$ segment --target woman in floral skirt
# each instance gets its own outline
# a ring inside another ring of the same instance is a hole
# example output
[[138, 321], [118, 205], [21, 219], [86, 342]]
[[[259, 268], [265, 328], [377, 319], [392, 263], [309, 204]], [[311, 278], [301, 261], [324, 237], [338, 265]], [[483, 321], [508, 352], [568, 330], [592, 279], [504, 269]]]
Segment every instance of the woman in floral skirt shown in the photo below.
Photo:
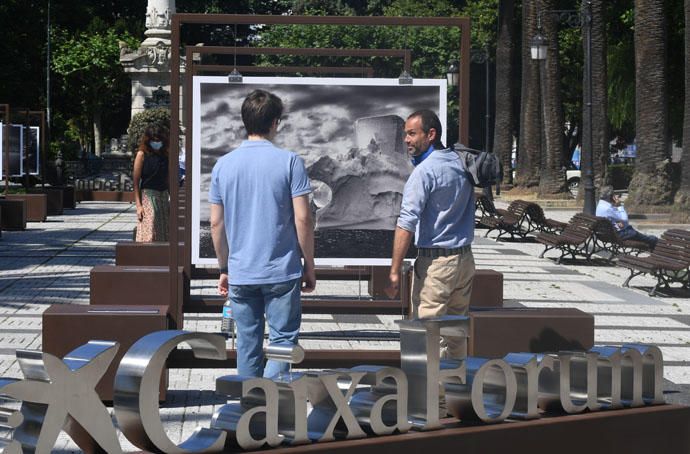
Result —
[[168, 171], [168, 154], [169, 140], [168, 131], [163, 127], [155, 125], [147, 128], [140, 141], [134, 162], [133, 174], [137, 219], [136, 242], [168, 241], [169, 210]]

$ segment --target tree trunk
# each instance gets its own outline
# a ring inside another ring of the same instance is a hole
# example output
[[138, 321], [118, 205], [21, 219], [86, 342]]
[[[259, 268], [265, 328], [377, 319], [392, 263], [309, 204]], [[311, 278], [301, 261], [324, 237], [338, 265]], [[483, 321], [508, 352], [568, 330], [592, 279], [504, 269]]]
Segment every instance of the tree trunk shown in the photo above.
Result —
[[530, 41], [537, 31], [537, 0], [523, 0], [522, 37], [523, 35], [521, 52], [522, 58], [520, 139], [518, 150], [515, 182], [517, 186], [528, 187], [537, 186], [539, 181], [539, 171], [541, 159], [541, 132], [539, 82], [539, 67], [538, 62], [531, 59], [530, 46]]
[[666, 22], [663, 0], [635, 0], [635, 64], [636, 86], [636, 123], [637, 159], [635, 170], [631, 181], [627, 206], [639, 209], [650, 206], [670, 204], [673, 200], [670, 163], [669, 155], [667, 95], [666, 71]]
[[502, 164], [504, 173], [503, 180], [504, 184], [512, 184], [512, 168], [511, 159], [513, 140], [514, 120], [514, 96], [513, 83], [514, 67], [513, 63], [515, 43], [514, 20], [515, 0], [501, 0], [499, 4], [499, 28], [497, 40], [496, 57], [495, 117], [494, 138], [494, 152], [498, 154]]
[[[557, 17], [552, 14], [543, 14], [541, 22], [548, 45], [547, 58], [541, 62], [541, 77], [544, 141], [542, 152], [539, 183], [539, 197], [565, 196], [567, 189], [562, 158], [564, 143], [564, 117], [561, 90], [561, 84], [558, 35], [559, 22]], [[541, 0], [540, 11], [554, 10], [556, 6], [555, 0]]]
[[[610, 160], [608, 130], [609, 121], [608, 116], [607, 53], [607, 42], [605, 16], [605, 0], [592, 0], [591, 8], [592, 12], [591, 37], [592, 53], [592, 143], [594, 184], [596, 189], [602, 187], [605, 183], [606, 168]], [[586, 84], [586, 76], [584, 79]]]
[[690, 222], [690, 0], [685, 0], [684, 5], [685, 27], [684, 35], [685, 51], [685, 93], [682, 148], [683, 146], [683, 151], [681, 161], [681, 176], [680, 187], [675, 196], [674, 206], [671, 215], [671, 222], [678, 223], [685, 223]]
[[95, 109], [93, 116], [94, 143], [94, 151], [96, 156], [100, 157], [102, 153], [102, 117], [101, 113], [99, 109]]

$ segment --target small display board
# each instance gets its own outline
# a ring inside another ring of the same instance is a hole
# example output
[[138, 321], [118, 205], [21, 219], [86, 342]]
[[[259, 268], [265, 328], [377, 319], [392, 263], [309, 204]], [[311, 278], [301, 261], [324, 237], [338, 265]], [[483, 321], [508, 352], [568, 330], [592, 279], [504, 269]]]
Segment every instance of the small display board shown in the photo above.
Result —
[[[11, 124], [9, 131], [9, 174], [13, 177], [20, 177], [26, 174], [38, 175], [40, 167], [40, 127], [36, 126], [28, 126], [16, 124]], [[4, 135], [6, 131], [4, 123], [0, 121], [0, 178], [5, 178], [5, 160], [7, 157], [4, 148]]]

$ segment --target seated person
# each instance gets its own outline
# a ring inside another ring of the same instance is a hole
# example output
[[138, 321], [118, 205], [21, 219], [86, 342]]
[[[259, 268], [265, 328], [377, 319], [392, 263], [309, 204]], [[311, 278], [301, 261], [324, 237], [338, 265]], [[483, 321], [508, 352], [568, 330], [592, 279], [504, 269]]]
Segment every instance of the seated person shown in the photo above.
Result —
[[658, 238], [652, 235], [646, 235], [635, 230], [628, 222], [628, 216], [620, 200], [620, 195], [614, 193], [612, 186], [606, 186], [601, 189], [600, 198], [596, 210], [596, 216], [608, 218], [612, 223], [620, 238], [626, 240], [630, 239], [645, 242], [653, 249], [656, 245]]

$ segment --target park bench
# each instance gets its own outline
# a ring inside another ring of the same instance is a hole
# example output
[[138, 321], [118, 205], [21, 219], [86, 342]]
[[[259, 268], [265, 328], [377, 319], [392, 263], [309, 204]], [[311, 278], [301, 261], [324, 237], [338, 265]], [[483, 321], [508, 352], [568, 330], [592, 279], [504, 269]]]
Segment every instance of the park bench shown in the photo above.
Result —
[[486, 217], [489, 218], [497, 218], [503, 216], [509, 212], [504, 209], [496, 208], [493, 201], [485, 195], [475, 193], [475, 225], [478, 227], [486, 227], [481, 222], [482, 218]]
[[594, 226], [596, 222], [596, 218], [582, 213], [577, 213], [569, 222], [560, 234], [541, 232], [537, 232], [536, 237], [537, 241], [545, 245], [545, 249], [538, 257], [543, 258], [545, 253], [552, 249], [559, 249], [562, 255], [556, 260], [559, 265], [565, 256], [571, 255], [574, 260], [577, 255], [584, 256], [588, 263], [591, 261], [591, 256], [595, 252], [594, 245], [595, 237]]
[[542, 207], [538, 204], [533, 202], [528, 204], [526, 209], [527, 215], [527, 232], [534, 232], [559, 233], [568, 225], [568, 223], [555, 220], [546, 217]]
[[628, 254], [620, 256], [617, 265], [630, 269], [630, 275], [622, 285], [627, 288], [631, 279], [639, 275], [648, 274], [656, 278], [658, 283], [648, 292], [653, 297], [662, 286], [666, 289], [670, 289], [670, 283], [681, 283], [685, 289], [690, 288], [690, 236], [690, 232], [683, 234], [674, 229], [663, 234], [650, 256], [641, 257]]
[[611, 261], [617, 256], [621, 254], [633, 255], [637, 256], [643, 252], [649, 252], [651, 248], [648, 243], [642, 241], [629, 239], [622, 239], [614, 228], [612, 223], [608, 218], [602, 217], [597, 217], [594, 228], [595, 232], [595, 252], [604, 251], [608, 252], [610, 255], [608, 260]]
[[488, 228], [485, 237], [491, 232], [495, 230], [500, 231], [495, 240], [499, 239], [505, 234], [510, 234], [512, 240], [516, 235], [523, 239], [528, 233], [526, 225], [527, 221], [527, 212], [528, 202], [521, 200], [515, 200], [510, 204], [505, 213], [498, 217], [493, 217], [485, 216], [481, 218], [480, 223]]

